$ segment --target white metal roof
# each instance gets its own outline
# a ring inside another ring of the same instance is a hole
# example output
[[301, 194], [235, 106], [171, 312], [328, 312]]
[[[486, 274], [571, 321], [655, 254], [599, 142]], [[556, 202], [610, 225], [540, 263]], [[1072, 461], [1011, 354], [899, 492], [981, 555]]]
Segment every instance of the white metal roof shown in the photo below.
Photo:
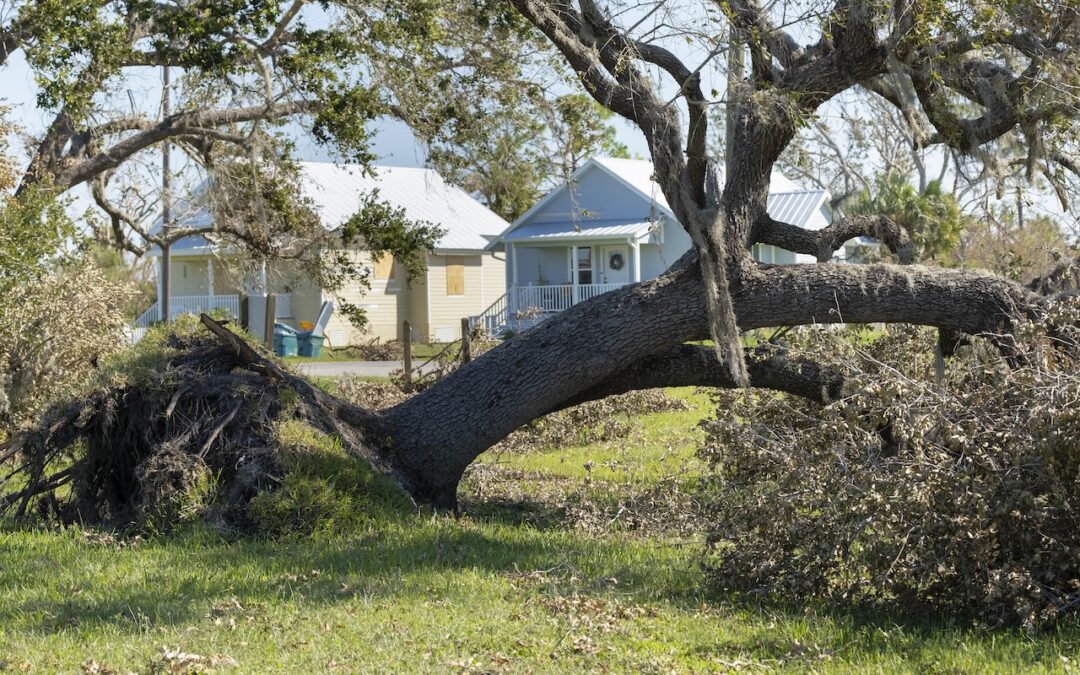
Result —
[[655, 223], [645, 222], [628, 223], [618, 222], [607, 223], [597, 222], [590, 222], [587, 227], [576, 229], [568, 223], [542, 223], [528, 224], [503, 237], [502, 241], [513, 242], [522, 242], [559, 241], [585, 239], [616, 238], [621, 239], [632, 238], [639, 239], [647, 237], [654, 231]]
[[[404, 210], [409, 220], [430, 222], [445, 232], [435, 246], [435, 250], [483, 250], [509, 226], [507, 222], [459, 188], [447, 182], [433, 169], [375, 166], [371, 175], [365, 175], [362, 166], [300, 161], [302, 194], [310, 199], [324, 226], [331, 230], [337, 229], [358, 211], [363, 197], [377, 188], [379, 199]], [[208, 242], [201, 237], [188, 237], [174, 245], [172, 250], [178, 253], [196, 254], [209, 250]], [[179, 224], [200, 227], [207, 226], [211, 220], [208, 211], [202, 209], [182, 219]], [[155, 246], [150, 255], [160, 254]], [[160, 219], [153, 229], [160, 229]]]
[[[771, 173], [770, 193], [767, 208], [773, 218], [802, 227], [808, 226], [815, 209], [820, 209], [829, 194], [824, 190], [806, 190], [779, 172]], [[651, 200], [668, 216], [675, 219], [660, 186], [653, 178], [653, 165], [650, 161], [605, 157], [592, 157], [574, 173], [574, 182], [587, 171], [599, 167], [633, 190]], [[546, 229], [532, 224], [525, 225], [544, 205], [568, 188], [568, 184], [563, 184], [543, 197], [504, 232], [501, 241], [520, 241], [530, 237], [519, 234], [519, 230], [529, 230]], [[572, 224], [568, 223], [562, 227], [562, 236], [576, 236], [587, 230], [578, 230]], [[788, 221], [781, 215], [795, 217]], [[814, 208], [808, 205], [816, 199]]]
[[[669, 208], [660, 186], [653, 178], [653, 165], [650, 161], [604, 157], [595, 157], [596, 163], [606, 168], [612, 173], [631, 185], [643, 194], [651, 198], [665, 208]], [[804, 191], [802, 187], [779, 172], [774, 171], [771, 175], [770, 184], [770, 192], [787, 192]], [[723, 171], [718, 178], [723, 182]]]
[[823, 190], [802, 190], [791, 192], [773, 192], [768, 195], [767, 206], [767, 211], [770, 217], [777, 221], [790, 224], [809, 229], [818, 229], [828, 224], [824, 219], [818, 219], [816, 223], [814, 216], [820, 212], [824, 203], [828, 196], [827, 192]]
[[434, 248], [446, 250], [482, 250], [508, 227], [507, 222], [459, 188], [446, 182], [436, 171], [427, 168], [375, 167], [373, 175], [365, 175], [362, 166], [309, 162], [301, 162], [303, 194], [312, 200], [325, 226], [330, 229], [335, 229], [345, 223], [359, 208], [361, 197], [377, 188], [380, 199], [404, 210], [410, 220], [430, 222], [446, 231]]

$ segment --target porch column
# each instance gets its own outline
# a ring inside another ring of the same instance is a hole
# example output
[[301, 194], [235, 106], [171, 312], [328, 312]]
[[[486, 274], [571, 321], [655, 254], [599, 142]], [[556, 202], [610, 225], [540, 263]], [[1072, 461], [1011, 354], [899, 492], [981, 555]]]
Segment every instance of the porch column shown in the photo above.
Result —
[[578, 249], [577, 245], [572, 245], [571, 250], [572, 301], [572, 305], [578, 304], [579, 300], [579, 264]]
[[509, 312], [514, 315], [518, 310], [517, 303], [519, 270], [518, 267], [517, 246], [513, 243], [509, 241], [508, 245], [510, 249], [512, 272], [512, 281], [510, 289], [509, 302]]
[[209, 256], [207, 265], [208, 281], [208, 294], [209, 302], [213, 303], [213, 298], [215, 294], [214, 283], [214, 258]]
[[641, 253], [640, 242], [635, 237], [631, 242], [633, 253], [632, 282], [641, 282], [641, 268], [640, 259]]

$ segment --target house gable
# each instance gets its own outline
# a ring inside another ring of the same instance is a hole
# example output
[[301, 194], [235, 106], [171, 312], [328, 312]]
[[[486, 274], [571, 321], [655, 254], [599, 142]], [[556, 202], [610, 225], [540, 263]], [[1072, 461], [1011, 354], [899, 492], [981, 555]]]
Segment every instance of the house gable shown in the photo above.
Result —
[[579, 169], [570, 184], [565, 183], [548, 194], [522, 216], [505, 232], [504, 236], [526, 224], [573, 224], [581, 228], [589, 228], [590, 224], [619, 223], [637, 223], [657, 220], [661, 215], [671, 215], [666, 206], [657, 203], [620, 177], [599, 161], [591, 159]]

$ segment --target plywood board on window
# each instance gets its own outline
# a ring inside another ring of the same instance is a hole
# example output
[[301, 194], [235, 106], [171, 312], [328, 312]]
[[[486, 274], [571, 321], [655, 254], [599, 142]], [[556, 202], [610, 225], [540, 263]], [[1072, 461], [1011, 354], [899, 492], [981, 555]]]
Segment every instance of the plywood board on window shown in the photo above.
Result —
[[446, 287], [448, 296], [458, 296], [465, 295], [465, 271], [464, 264], [457, 262], [453, 262], [454, 258], [447, 258], [446, 269]]
[[388, 279], [391, 277], [394, 260], [392, 255], [388, 253], [384, 253], [380, 256], [373, 258], [373, 274], [375, 279]]

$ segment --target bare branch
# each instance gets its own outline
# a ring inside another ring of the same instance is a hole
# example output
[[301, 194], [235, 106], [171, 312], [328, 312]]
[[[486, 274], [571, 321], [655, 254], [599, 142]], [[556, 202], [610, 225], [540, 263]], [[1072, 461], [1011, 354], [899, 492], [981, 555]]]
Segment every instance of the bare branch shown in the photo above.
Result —
[[[60, 188], [67, 189], [84, 182], [104, 171], [115, 168], [138, 152], [167, 139], [188, 136], [204, 136], [242, 143], [244, 138], [218, 131], [214, 128], [261, 120], [281, 118], [310, 111], [318, 107], [316, 101], [296, 100], [272, 105], [214, 110], [199, 110], [175, 114], [140, 132], [127, 137], [85, 159], [54, 173], [53, 180]], [[93, 129], [82, 134], [91, 139], [100, 135]]]
[[810, 230], [768, 218], [759, 224], [756, 239], [758, 243], [773, 245], [789, 251], [815, 256], [819, 262], [827, 262], [847, 241], [860, 236], [872, 237], [880, 241], [906, 265], [914, 261], [914, 247], [906, 231], [889, 218], [882, 216], [869, 216], [857, 215], [840, 219], [820, 230]]
[[[561, 409], [585, 402], [631, 391], [662, 387], [685, 386], [697, 386], [721, 388], [737, 388], [736, 384], [727, 368], [715, 358], [715, 352], [709, 347], [682, 343], [659, 353], [644, 357], [600, 383], [561, 403], [556, 409]], [[821, 404], [826, 404], [839, 398], [844, 384], [844, 377], [838, 370], [827, 368], [815, 362], [790, 358], [784, 351], [769, 347], [746, 349], [746, 358], [751, 386], [793, 394]]]

